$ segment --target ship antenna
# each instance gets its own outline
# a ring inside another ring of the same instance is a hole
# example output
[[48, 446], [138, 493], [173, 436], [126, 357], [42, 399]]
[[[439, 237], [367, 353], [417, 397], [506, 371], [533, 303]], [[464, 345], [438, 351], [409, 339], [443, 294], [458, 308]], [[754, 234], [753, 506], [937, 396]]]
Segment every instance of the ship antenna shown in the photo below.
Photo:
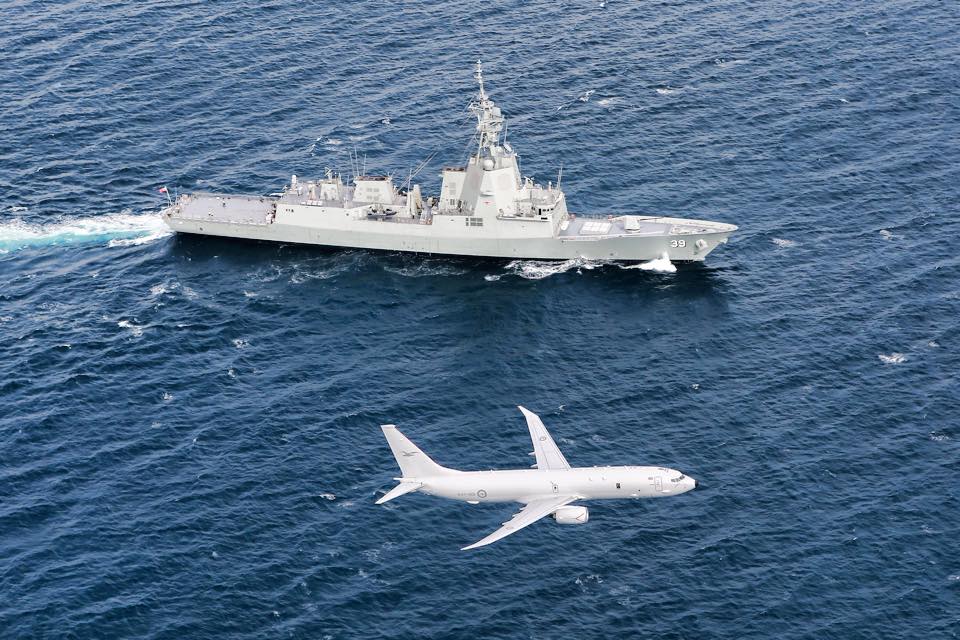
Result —
[[481, 101], [485, 101], [487, 98], [485, 91], [483, 80], [482, 67], [482, 63], [479, 58], [477, 61], [477, 68], [475, 76], [479, 84], [479, 96]]
[[488, 149], [492, 152], [500, 143], [500, 138], [504, 125], [504, 120], [500, 110], [485, 92], [482, 69], [482, 62], [478, 60], [475, 76], [479, 85], [479, 92], [476, 98], [470, 105], [470, 110], [474, 112], [477, 118], [477, 133], [479, 138], [478, 151], [478, 157], [482, 156], [484, 149]]

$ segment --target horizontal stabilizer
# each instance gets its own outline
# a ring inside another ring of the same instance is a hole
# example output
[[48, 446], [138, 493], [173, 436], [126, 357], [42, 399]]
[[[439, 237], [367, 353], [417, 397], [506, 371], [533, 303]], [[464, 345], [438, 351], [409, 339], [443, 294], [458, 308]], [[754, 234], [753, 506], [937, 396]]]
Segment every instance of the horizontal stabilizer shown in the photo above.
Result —
[[382, 504], [408, 493], [415, 491], [422, 486], [422, 482], [402, 482], [375, 502], [378, 504]]

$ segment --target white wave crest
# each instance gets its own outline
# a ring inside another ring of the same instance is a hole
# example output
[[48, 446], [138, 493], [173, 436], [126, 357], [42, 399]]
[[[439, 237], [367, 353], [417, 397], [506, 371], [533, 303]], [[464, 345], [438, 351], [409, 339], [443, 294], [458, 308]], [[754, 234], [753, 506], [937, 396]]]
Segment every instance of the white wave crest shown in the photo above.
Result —
[[121, 328], [129, 330], [134, 337], [139, 337], [143, 335], [143, 331], [144, 327], [136, 324], [127, 320], [121, 320], [117, 322], [117, 326]]
[[772, 238], [772, 243], [781, 248], [788, 248], [797, 246], [797, 242], [792, 240], [777, 238]]
[[129, 211], [111, 215], [76, 218], [62, 218], [55, 222], [40, 224], [26, 222], [19, 217], [0, 222], [0, 249], [15, 250], [33, 247], [87, 243], [107, 243], [110, 247], [137, 245], [148, 243], [172, 234], [156, 213], [134, 214]]
[[885, 364], [898, 364], [902, 363], [906, 360], [906, 356], [903, 353], [894, 352], [890, 354], [878, 354], [878, 358]]

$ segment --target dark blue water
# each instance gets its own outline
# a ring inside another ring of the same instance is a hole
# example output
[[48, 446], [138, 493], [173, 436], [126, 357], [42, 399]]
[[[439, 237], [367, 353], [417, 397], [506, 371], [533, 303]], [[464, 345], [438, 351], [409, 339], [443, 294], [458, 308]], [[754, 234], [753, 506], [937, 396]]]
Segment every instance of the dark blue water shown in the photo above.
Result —
[[[484, 3], [312, 4], [273, 2], [6, 2], [0, 14], [0, 636], [7, 638], [555, 638], [948, 638], [960, 635], [960, 425], [960, 257], [960, 51], [956, 2], [807, 3]], [[503, 105], [525, 172], [546, 182], [563, 163], [565, 188], [575, 211], [635, 211], [711, 218], [742, 228], [705, 266], [658, 274], [598, 264], [507, 264], [172, 237], [158, 223], [159, 187], [270, 193], [290, 177], [349, 167], [348, 148], [366, 153], [368, 167], [401, 175], [436, 150], [436, 160], [420, 177], [433, 193], [440, 165], [462, 160], [472, 130], [465, 105], [473, 90], [472, 63], [483, 57], [491, 94]], [[377, 425], [394, 421], [439, 462], [463, 468], [527, 466], [530, 443], [516, 403], [538, 410], [573, 464], [665, 464], [696, 476], [705, 488], [670, 500], [593, 503], [586, 527], [561, 527], [547, 520], [476, 553], [458, 550], [497, 528], [514, 507], [465, 505], [417, 495], [374, 506], [398, 471]]]

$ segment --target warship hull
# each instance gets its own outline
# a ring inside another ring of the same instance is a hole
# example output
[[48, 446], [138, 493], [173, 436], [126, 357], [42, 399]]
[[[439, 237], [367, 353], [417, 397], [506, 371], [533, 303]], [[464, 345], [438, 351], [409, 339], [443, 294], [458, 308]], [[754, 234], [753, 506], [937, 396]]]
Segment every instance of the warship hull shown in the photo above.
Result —
[[543, 185], [520, 173], [519, 157], [507, 141], [504, 115], [486, 92], [479, 60], [476, 75], [480, 90], [469, 108], [477, 116], [476, 150], [463, 165], [443, 167], [439, 193], [426, 199], [412, 179], [429, 161], [430, 157], [408, 176], [405, 189], [395, 185], [390, 175], [368, 175], [354, 159], [349, 181], [328, 169], [325, 178], [301, 181], [294, 174], [282, 192], [266, 197], [195, 192], [181, 195], [162, 212], [163, 219], [174, 232], [224, 237], [349, 248], [475, 257], [564, 260], [578, 258], [611, 261], [701, 261], [737, 229], [734, 225], [711, 221], [633, 214], [582, 216], [568, 212], [560, 170], [556, 184]]
[[[263, 241], [427, 254], [515, 259], [567, 260], [577, 258], [611, 261], [647, 261], [666, 257], [673, 262], [700, 262], [717, 246], [726, 243], [736, 226], [709, 221], [649, 216], [571, 217], [564, 230], [559, 228], [548, 236], [533, 235], [547, 230], [540, 227], [548, 221], [504, 221], [501, 226], [516, 226], [517, 235], [483, 233], [483, 228], [467, 227], [463, 216], [436, 215], [426, 220], [396, 219], [369, 219], [365, 213], [341, 218], [326, 212], [312, 216], [326, 223], [322, 226], [284, 223], [275, 218], [276, 201], [245, 196], [220, 196], [206, 194], [193, 197], [188, 205], [176, 204], [163, 211], [162, 218], [172, 230], [179, 233]], [[583, 234], [583, 227], [592, 226], [608, 233]], [[634, 218], [633, 230], [627, 230], [622, 221], [626, 217]], [[250, 206], [233, 204], [251, 202], [261, 205], [252, 211], [243, 211]]]

